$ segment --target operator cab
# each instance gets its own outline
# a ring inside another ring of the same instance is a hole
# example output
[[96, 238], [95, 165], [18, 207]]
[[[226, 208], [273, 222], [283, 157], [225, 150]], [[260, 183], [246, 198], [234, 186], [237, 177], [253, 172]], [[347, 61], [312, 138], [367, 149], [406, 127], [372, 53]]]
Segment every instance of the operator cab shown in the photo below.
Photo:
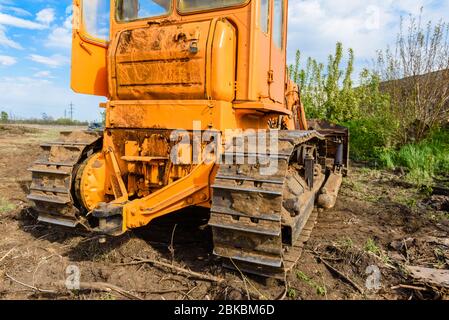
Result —
[[95, 0], [74, 0], [74, 33], [72, 61], [72, 87], [76, 92], [107, 97], [111, 100], [214, 100], [241, 103], [255, 102], [263, 104], [263, 108], [281, 108], [285, 103], [286, 60], [287, 0]]

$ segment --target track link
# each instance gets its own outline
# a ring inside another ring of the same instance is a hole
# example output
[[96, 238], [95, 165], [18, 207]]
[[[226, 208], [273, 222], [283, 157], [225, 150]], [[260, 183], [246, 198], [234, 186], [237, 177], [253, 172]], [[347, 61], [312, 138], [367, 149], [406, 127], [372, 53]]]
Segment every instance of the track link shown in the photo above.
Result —
[[35, 208], [38, 213], [38, 220], [49, 223], [66, 226], [74, 227], [80, 223], [85, 225], [82, 214], [78, 207], [77, 201], [74, 195], [74, 180], [79, 166], [84, 159], [96, 148], [101, 144], [101, 134], [97, 132], [78, 131], [76, 132], [62, 132], [58, 141], [56, 142], [45, 143], [41, 145], [42, 153], [41, 158], [34, 162], [33, 166], [29, 170], [32, 174], [32, 182], [30, 186], [30, 192], [27, 198], [35, 203]]
[[[251, 139], [245, 140], [244, 154], [236, 155], [245, 160], [239, 164], [221, 164], [213, 186], [213, 200], [209, 225], [213, 228], [214, 254], [227, 259], [224, 265], [248, 273], [281, 279], [294, 267], [301, 255], [304, 244], [309, 238], [317, 219], [317, 214], [314, 210], [315, 199], [325, 180], [325, 167], [320, 165], [321, 160], [325, 166], [325, 157], [320, 158], [318, 154], [325, 151], [325, 138], [315, 131], [279, 131], [278, 136], [278, 153], [268, 155], [270, 163], [277, 160], [277, 170], [269, 175], [261, 175], [260, 164], [254, 164], [255, 155], [250, 152], [251, 146], [247, 144]], [[305, 148], [311, 148], [316, 150], [312, 167], [313, 183], [307, 183], [305, 177], [306, 167], [300, 165], [297, 160]], [[225, 153], [224, 157], [229, 159], [230, 155]]]

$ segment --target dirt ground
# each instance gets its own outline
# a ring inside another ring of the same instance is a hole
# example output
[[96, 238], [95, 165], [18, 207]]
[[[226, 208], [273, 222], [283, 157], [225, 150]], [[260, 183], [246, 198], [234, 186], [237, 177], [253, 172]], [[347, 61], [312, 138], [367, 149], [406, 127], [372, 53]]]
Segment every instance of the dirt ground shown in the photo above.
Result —
[[[350, 177], [346, 178], [336, 208], [329, 211], [320, 212], [318, 222], [299, 263], [285, 281], [268, 280], [242, 274], [222, 268], [221, 261], [212, 255], [211, 234], [207, 224], [207, 210], [192, 209], [161, 219], [150, 226], [100, 244], [98, 237], [87, 234], [82, 231], [47, 226], [36, 222], [32, 204], [25, 198], [32, 175], [26, 170], [38, 156], [40, 142], [55, 140], [61, 127], [13, 127], [0, 125], [0, 299], [247, 299], [331, 299], [448, 299], [447, 291], [437, 286], [418, 282], [409, 276], [406, 266], [410, 265], [440, 269], [449, 269], [448, 235], [449, 229], [449, 195], [434, 195], [431, 190], [418, 190], [404, 182], [398, 174], [379, 171], [357, 166], [352, 167]], [[151, 259], [210, 276], [224, 278], [223, 282], [217, 283], [177, 272], [169, 268], [146, 263], [135, 263], [137, 259]], [[78, 269], [83, 289], [68, 291], [63, 285]], [[103, 288], [107, 282], [110, 290]]]

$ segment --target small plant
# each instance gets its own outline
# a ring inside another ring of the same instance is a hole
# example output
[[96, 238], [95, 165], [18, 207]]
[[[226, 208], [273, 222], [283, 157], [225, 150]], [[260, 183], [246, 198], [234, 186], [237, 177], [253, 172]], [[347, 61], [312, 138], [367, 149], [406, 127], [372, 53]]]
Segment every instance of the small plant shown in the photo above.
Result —
[[310, 283], [311, 279], [305, 274], [301, 271], [297, 271], [296, 275], [298, 279], [307, 283], [308, 284]]
[[338, 243], [344, 250], [348, 250], [352, 248], [354, 245], [353, 240], [348, 236], [347, 236], [344, 238], [339, 240]]
[[304, 273], [301, 271], [297, 271], [296, 275], [298, 279], [304, 282], [311, 287], [315, 289], [317, 294], [321, 296], [325, 296], [327, 293], [327, 291], [325, 287], [318, 284], [312, 279]]
[[366, 252], [370, 252], [376, 255], [379, 255], [381, 252], [380, 248], [377, 245], [373, 239], [369, 238], [366, 243], [364, 248]]
[[317, 286], [316, 289], [317, 294], [321, 296], [325, 296], [327, 293], [327, 291], [325, 287], [323, 286]]
[[292, 299], [296, 299], [297, 295], [297, 293], [295, 289], [291, 288], [289, 288], [287, 294], [288, 297]]
[[0, 198], [0, 214], [5, 213], [11, 211], [15, 209], [15, 205], [9, 202], [5, 199], [4, 198]]

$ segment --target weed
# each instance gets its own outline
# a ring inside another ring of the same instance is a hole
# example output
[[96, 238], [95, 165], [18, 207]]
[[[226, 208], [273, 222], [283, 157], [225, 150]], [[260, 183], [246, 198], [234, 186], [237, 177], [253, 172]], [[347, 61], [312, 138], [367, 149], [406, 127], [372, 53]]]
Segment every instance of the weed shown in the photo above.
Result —
[[352, 248], [353, 248], [354, 244], [352, 239], [348, 236], [344, 238], [339, 240], [338, 243], [342, 248], [346, 251]]
[[298, 279], [307, 283], [308, 284], [310, 283], [311, 279], [305, 274], [301, 271], [297, 271], [296, 275]]
[[418, 143], [409, 144], [402, 146], [399, 150], [385, 149], [380, 153], [379, 157], [383, 165], [388, 169], [392, 169], [396, 167], [403, 167], [407, 169], [406, 180], [419, 186], [431, 186], [435, 177], [446, 174], [449, 170], [449, 131], [441, 129], [435, 130], [429, 134], [427, 138]]
[[11, 211], [15, 209], [15, 205], [11, 203], [7, 200], [3, 198], [0, 198], [0, 214], [5, 213]]
[[317, 294], [323, 296], [327, 295], [327, 291], [325, 287], [318, 284], [312, 279], [304, 273], [301, 271], [297, 271], [296, 275], [298, 279], [304, 282], [311, 287], [315, 289]]
[[297, 295], [297, 293], [295, 289], [291, 288], [289, 288], [287, 294], [288, 297], [292, 299], [296, 299]]
[[323, 286], [317, 286], [316, 289], [317, 294], [323, 296], [325, 296], [327, 293], [327, 291], [325, 287]]
[[380, 248], [377, 245], [373, 239], [369, 238], [366, 242], [364, 248], [366, 252], [370, 252], [376, 255], [379, 255], [381, 252]]

